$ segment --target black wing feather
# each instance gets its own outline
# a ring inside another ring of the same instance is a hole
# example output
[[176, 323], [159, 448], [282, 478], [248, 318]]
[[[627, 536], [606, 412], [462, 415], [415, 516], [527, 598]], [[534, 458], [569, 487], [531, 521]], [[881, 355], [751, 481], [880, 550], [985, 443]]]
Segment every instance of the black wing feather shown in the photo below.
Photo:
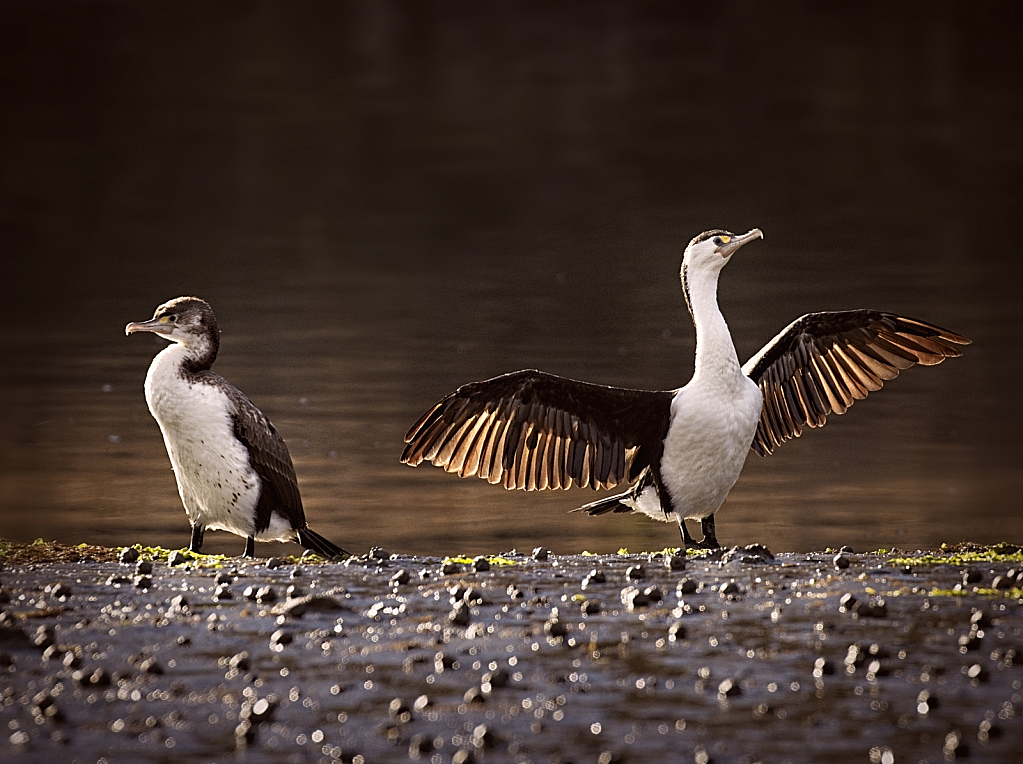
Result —
[[636, 390], [585, 383], [534, 370], [525, 370], [462, 386], [432, 407], [408, 432], [401, 461], [416, 467], [425, 460], [463, 477], [475, 475], [511, 489], [536, 490], [576, 487], [607, 488], [632, 479], [659, 458], [668, 426], [672, 392]]
[[872, 310], [809, 313], [794, 321], [743, 367], [746, 375], [758, 384], [764, 396], [764, 406], [752, 447], [761, 456], [768, 454], [785, 441], [800, 436], [803, 426], [818, 427], [825, 423], [827, 414], [843, 414], [852, 404], [914, 364], [935, 365], [947, 358], [961, 356], [961, 351], [955, 346], [971, 344], [969, 339], [934, 325], [914, 319]]

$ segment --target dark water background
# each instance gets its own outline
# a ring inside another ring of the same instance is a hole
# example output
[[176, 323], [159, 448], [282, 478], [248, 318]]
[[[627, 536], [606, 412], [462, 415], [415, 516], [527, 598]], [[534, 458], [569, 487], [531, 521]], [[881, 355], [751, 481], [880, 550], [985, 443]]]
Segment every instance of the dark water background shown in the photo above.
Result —
[[[186, 545], [189, 533], [157, 426], [146, 409], [141, 383], [159, 341], [122, 332], [168, 298], [195, 293], [211, 301], [224, 331], [218, 369], [271, 416], [291, 447], [311, 525], [354, 552], [376, 545], [407, 553], [494, 552], [543, 544], [561, 552], [653, 549], [676, 543], [677, 530], [641, 517], [567, 515], [591, 492], [517, 493], [397, 462], [406, 428], [433, 402], [461, 383], [529, 366], [601, 383], [666, 389], [683, 385], [692, 371], [693, 337], [676, 278], [684, 244], [704, 228], [764, 229], [766, 239], [743, 250], [723, 273], [719, 295], [742, 358], [749, 357], [794, 317], [811, 310], [875, 307], [929, 320], [975, 339], [964, 358], [908, 372], [846, 414], [764, 459], [752, 457], [718, 519], [723, 543], [763, 542], [773, 549], [920, 547], [947, 541], [1023, 541], [1019, 300], [1023, 180], [1023, 77], [1015, 3], [938, 3], [837, 6], [735, 3], [275, 3], [1, 2], [0, 7], [0, 242], [5, 293], [0, 305], [0, 537], [114, 544]], [[242, 540], [211, 533], [206, 550], [238, 553]]]

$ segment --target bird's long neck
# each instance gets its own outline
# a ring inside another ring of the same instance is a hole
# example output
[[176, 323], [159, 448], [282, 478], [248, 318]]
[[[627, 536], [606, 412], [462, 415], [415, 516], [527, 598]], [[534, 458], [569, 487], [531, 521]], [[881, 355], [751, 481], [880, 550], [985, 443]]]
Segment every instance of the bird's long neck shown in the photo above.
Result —
[[162, 352], [177, 364], [182, 374], [187, 375], [209, 370], [216, 359], [219, 347], [219, 339], [215, 333], [208, 333], [186, 345], [174, 343]]
[[727, 380], [740, 378], [742, 373], [733, 341], [717, 300], [717, 290], [719, 271], [694, 271], [683, 267], [683, 288], [696, 331], [696, 355], [694, 380], [701, 379]]

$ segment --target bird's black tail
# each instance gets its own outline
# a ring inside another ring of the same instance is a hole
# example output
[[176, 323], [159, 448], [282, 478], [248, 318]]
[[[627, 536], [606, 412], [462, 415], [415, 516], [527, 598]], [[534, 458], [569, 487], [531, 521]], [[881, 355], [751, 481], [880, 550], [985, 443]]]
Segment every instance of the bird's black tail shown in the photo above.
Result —
[[636, 481], [627, 491], [592, 502], [572, 510], [572, 512], [583, 511], [592, 516], [601, 515], [609, 512], [616, 513], [628, 513], [636, 511], [636, 505], [642, 493], [654, 485], [654, 479], [651, 471], [648, 466], [641, 472]]
[[347, 552], [333, 543], [307, 527], [302, 529], [298, 530], [298, 543], [305, 548], [313, 551], [322, 557], [329, 560], [341, 556], [351, 556]]
[[633, 507], [623, 504], [621, 500], [632, 496], [632, 492], [630, 491], [618, 495], [607, 497], [571, 510], [571, 512], [577, 512], [582, 511], [592, 516], [604, 514], [609, 512], [618, 513], [626, 513], [635, 511]]

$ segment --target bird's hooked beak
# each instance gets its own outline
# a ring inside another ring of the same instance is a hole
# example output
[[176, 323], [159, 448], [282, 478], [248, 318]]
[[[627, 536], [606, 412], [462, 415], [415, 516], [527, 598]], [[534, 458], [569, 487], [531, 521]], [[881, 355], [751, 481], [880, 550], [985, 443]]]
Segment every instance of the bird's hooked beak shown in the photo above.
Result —
[[733, 253], [746, 244], [756, 239], [762, 239], [763, 235], [761, 229], [755, 228], [745, 234], [731, 237], [721, 236], [722, 244], [718, 246], [716, 251], [724, 258], [730, 257]]
[[159, 318], [155, 318], [141, 322], [131, 322], [126, 325], [125, 330], [126, 335], [138, 332], [151, 332], [162, 335], [168, 335], [172, 333], [175, 327], [174, 323], [166, 316]]

